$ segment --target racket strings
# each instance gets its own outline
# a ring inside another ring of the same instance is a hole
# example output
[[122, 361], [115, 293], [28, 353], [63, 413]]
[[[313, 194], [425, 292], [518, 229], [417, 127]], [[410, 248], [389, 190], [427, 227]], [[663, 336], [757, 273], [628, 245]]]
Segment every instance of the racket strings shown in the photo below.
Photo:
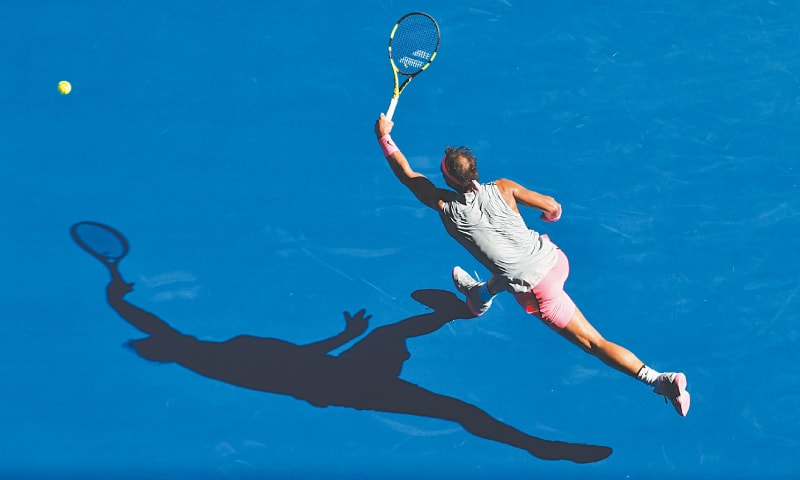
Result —
[[399, 24], [392, 38], [391, 45], [392, 59], [400, 72], [406, 75], [411, 75], [424, 69], [433, 59], [439, 43], [439, 31], [435, 22], [430, 18], [421, 14], [406, 16]]

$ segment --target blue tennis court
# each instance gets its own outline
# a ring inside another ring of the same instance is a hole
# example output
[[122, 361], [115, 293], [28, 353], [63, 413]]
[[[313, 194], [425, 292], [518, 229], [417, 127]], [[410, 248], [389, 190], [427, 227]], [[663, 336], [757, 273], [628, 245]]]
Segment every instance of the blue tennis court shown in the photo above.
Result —
[[[445, 0], [416, 5], [405, 2], [45, 1], [9, 3], [0, 17], [2, 122], [2, 293], [0, 477], [9, 479], [496, 478], [791, 478], [800, 470], [800, 317], [799, 228], [800, 4], [776, 1], [638, 2]], [[483, 181], [505, 176], [559, 200], [565, 211], [559, 223], [541, 223], [535, 212], [524, 212], [530, 226], [550, 236], [568, 254], [572, 268], [566, 290], [604, 337], [626, 346], [657, 370], [686, 372], [693, 402], [683, 419], [661, 397], [569, 344], [522, 310], [511, 295], [500, 294], [486, 315], [468, 320], [449, 276], [455, 264], [485, 280], [489, 273], [445, 233], [435, 212], [424, 207], [393, 177], [374, 138], [373, 122], [389, 103], [393, 87], [385, 43], [396, 19], [412, 10], [424, 10], [438, 20], [443, 40], [435, 62], [406, 89], [398, 104], [392, 136], [416, 169], [444, 187], [438, 165], [445, 145], [469, 145], [478, 156]], [[136, 287], [124, 299], [137, 309], [120, 316], [105, 297], [110, 272], [73, 242], [69, 227], [80, 221], [100, 222], [120, 230], [131, 247], [118, 269]], [[614, 450], [605, 460], [587, 463], [542, 460], [531, 454], [545, 441], [573, 454], [585, 444]], [[147, 341], [135, 322], [149, 322], [174, 333], [168, 341]], [[58, 94], [60, 80], [72, 82], [71, 94]]]

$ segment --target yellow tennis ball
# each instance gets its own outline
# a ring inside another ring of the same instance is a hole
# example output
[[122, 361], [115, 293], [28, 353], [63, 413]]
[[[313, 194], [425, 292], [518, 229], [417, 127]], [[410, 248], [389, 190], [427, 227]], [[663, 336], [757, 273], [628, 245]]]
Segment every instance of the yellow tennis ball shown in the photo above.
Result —
[[58, 89], [61, 94], [66, 95], [70, 93], [72, 88], [70, 82], [63, 80], [65, 81], [60, 81], [58, 84]]

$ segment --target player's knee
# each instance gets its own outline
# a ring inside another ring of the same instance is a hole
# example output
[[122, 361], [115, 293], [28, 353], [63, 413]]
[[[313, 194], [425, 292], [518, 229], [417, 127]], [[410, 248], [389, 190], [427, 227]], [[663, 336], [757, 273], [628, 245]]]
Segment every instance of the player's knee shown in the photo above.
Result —
[[598, 334], [581, 331], [576, 333], [573, 341], [585, 351], [593, 355], [597, 355], [602, 352], [607, 344], [606, 340]]
[[589, 346], [588, 351], [594, 355], [602, 355], [606, 350], [608, 343], [602, 336], [598, 335], [592, 335], [587, 341]]

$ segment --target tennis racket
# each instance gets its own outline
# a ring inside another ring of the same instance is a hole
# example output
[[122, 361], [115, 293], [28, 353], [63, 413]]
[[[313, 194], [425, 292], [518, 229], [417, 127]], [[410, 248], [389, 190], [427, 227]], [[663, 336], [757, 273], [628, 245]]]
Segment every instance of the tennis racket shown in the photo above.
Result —
[[75, 224], [70, 228], [70, 232], [73, 239], [81, 248], [101, 262], [109, 271], [114, 279], [119, 279], [118, 265], [128, 252], [129, 246], [127, 241], [123, 235], [118, 231], [106, 225], [100, 223], [84, 221]]
[[438, 50], [440, 39], [440, 29], [434, 18], [427, 14], [420, 12], [413, 12], [403, 16], [394, 26], [391, 32], [388, 47], [389, 56], [394, 78], [394, 86], [393, 95], [385, 117], [390, 120], [394, 114], [399, 97], [414, 77], [426, 69], [434, 60]]

